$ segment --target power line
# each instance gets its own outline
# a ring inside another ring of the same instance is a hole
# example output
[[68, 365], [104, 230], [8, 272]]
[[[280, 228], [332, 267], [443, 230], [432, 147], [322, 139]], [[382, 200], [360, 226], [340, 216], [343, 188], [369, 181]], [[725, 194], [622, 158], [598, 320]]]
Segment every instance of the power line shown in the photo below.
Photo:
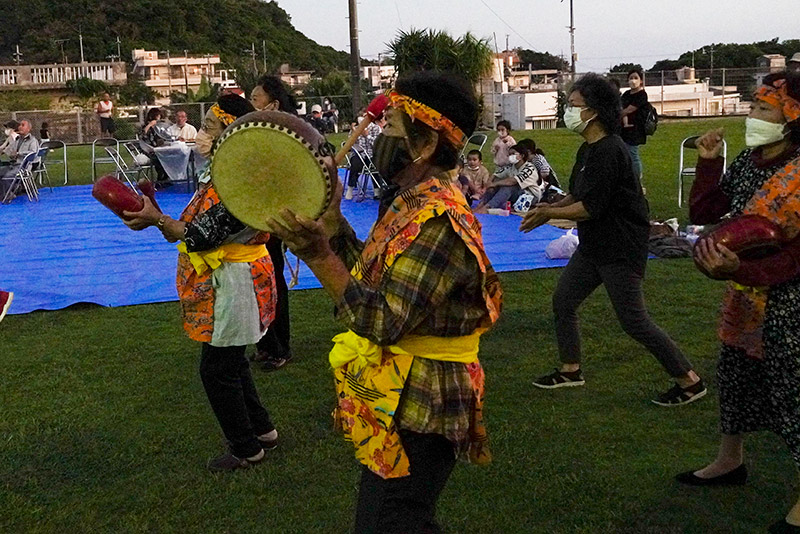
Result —
[[486, 1], [480, 0], [483, 5], [490, 11], [514, 33], [524, 42], [535, 52], [540, 52], [524, 37], [518, 32], [495, 11], [490, 6]]

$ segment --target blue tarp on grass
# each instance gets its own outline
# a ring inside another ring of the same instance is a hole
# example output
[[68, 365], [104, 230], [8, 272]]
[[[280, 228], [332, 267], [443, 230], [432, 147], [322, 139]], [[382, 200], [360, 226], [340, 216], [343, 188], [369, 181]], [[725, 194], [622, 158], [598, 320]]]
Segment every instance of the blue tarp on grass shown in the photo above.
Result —
[[[40, 202], [30, 202], [22, 197], [0, 207], [0, 289], [15, 292], [15, 299], [9, 313], [20, 314], [38, 310], [53, 310], [84, 302], [108, 306], [133, 305], [177, 300], [175, 285], [176, 248], [174, 244], [167, 243], [155, 227], [133, 233], [120, 220], [91, 196], [91, 186], [69, 186], [42, 190]], [[519, 217], [480, 216], [487, 252], [497, 272], [564, 266], [565, 260], [548, 260], [543, 253], [546, 245], [565, 231], [546, 225], [528, 234], [518, 232]], [[377, 201], [344, 201], [342, 211], [361, 238], [366, 236], [377, 215]], [[159, 194], [159, 204], [166, 213], [176, 218], [191, 198], [190, 194], [170, 190]], [[299, 284], [294, 289], [317, 288], [319, 284], [307, 268], [301, 264]]]

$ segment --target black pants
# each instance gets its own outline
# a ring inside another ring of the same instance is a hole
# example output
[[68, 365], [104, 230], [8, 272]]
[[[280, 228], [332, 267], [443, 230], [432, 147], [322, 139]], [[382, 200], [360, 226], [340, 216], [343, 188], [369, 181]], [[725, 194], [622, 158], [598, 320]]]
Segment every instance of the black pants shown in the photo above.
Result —
[[350, 167], [348, 173], [348, 178], [347, 185], [350, 187], [357, 187], [359, 179], [363, 171], [364, 165], [361, 157], [353, 151], [350, 158]]
[[581, 346], [577, 310], [584, 300], [601, 284], [605, 286], [618, 319], [626, 333], [652, 353], [672, 377], [683, 377], [693, 368], [672, 339], [651, 320], [645, 306], [642, 288], [643, 274], [638, 273], [625, 261], [602, 265], [598, 265], [577, 250], [559, 279], [552, 301], [559, 353], [562, 363], [576, 364], [581, 362]]
[[286, 358], [290, 352], [290, 324], [288, 288], [284, 274], [284, 258], [281, 240], [273, 236], [266, 245], [274, 267], [277, 296], [276, 315], [267, 332], [257, 344], [258, 352], [264, 352], [275, 358]]
[[244, 458], [256, 455], [261, 450], [261, 446], [256, 436], [270, 432], [275, 428], [266, 409], [262, 405], [250, 372], [249, 363], [245, 355], [246, 346], [215, 347], [203, 342], [201, 354], [200, 374], [210, 404], [226, 438], [230, 443], [232, 453], [237, 457]]
[[410, 460], [410, 476], [385, 480], [363, 466], [361, 476], [354, 533], [359, 534], [422, 534], [441, 532], [435, 521], [436, 503], [455, 465], [456, 459], [452, 443], [443, 436], [436, 434], [421, 434], [400, 429], [400, 435], [404, 449]]

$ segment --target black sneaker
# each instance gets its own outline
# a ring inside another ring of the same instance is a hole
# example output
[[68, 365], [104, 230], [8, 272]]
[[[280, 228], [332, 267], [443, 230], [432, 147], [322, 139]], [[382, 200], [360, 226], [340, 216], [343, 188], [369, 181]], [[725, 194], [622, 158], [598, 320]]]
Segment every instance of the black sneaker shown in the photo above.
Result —
[[263, 451], [273, 450], [278, 447], [278, 438], [272, 439], [262, 439], [258, 436], [258, 440], [262, 447]]
[[261, 361], [261, 369], [268, 372], [279, 370], [292, 360], [292, 354], [288, 352], [285, 356], [281, 357], [273, 356], [269, 355]]
[[685, 389], [676, 384], [666, 392], [661, 394], [656, 398], [650, 401], [657, 405], [668, 407], [673, 407], [688, 404], [700, 399], [707, 394], [707, 389], [702, 379]]
[[240, 469], [246, 469], [263, 460], [265, 456], [264, 450], [252, 457], [246, 458], [240, 458], [234, 455], [230, 452], [217, 457], [209, 461], [207, 467], [210, 471], [217, 472], [231, 472]]
[[583, 386], [585, 382], [581, 369], [573, 372], [563, 372], [557, 369], [553, 373], [540, 377], [533, 381], [534, 386], [545, 389], [552, 389], [564, 387], [570, 387]]

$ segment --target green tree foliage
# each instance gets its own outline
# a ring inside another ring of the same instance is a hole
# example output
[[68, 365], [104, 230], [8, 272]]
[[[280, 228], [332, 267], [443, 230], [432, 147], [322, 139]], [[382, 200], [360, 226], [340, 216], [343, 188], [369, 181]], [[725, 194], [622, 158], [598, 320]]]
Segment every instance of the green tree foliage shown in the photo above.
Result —
[[7, 112], [15, 111], [38, 110], [46, 110], [50, 108], [50, 95], [33, 91], [21, 90], [16, 90], [4, 91], [0, 92], [0, 111]]
[[62, 61], [60, 49], [54, 39], [72, 39], [64, 45], [69, 61], [79, 61], [78, 30], [82, 30], [86, 61], [102, 61], [116, 51], [115, 37], [120, 36], [123, 60], [130, 60], [132, 48], [156, 50], [189, 50], [194, 53], [221, 53], [223, 61], [228, 63], [244, 56], [244, 51], [254, 43], [261, 63], [265, 41], [268, 63], [275, 65], [288, 62], [294, 67], [323, 73], [348, 67], [348, 54], [329, 47], [320, 46], [295, 29], [288, 14], [274, 1], [250, 0], [173, 0], [167, 4], [160, 0], [141, 0], [125, 2], [109, 2], [102, 0], [78, 0], [55, 2], [40, 0], [9, 0], [3, 11], [3, 31], [0, 35], [0, 61], [10, 63], [15, 45], [19, 44], [25, 63], [50, 63]]
[[764, 54], [778, 54], [789, 56], [800, 51], [800, 38], [781, 41], [777, 38], [748, 44], [724, 43], [710, 44], [692, 51], [685, 52], [676, 60], [659, 60], [650, 70], [654, 71], [663, 70], [673, 70], [681, 67], [694, 65], [697, 69], [710, 69], [712, 52], [713, 50], [713, 68], [756, 68], [757, 59]]
[[203, 74], [197, 92], [189, 88], [187, 93], [175, 91], [169, 96], [172, 103], [186, 103], [209, 102], [213, 102], [217, 100], [219, 96], [220, 90], [219, 84], [211, 84], [206, 76]]
[[644, 70], [640, 64], [628, 63], [621, 63], [614, 66], [610, 69], [610, 72], [615, 73], [627, 73], [631, 71], [636, 69], [640, 70]]
[[104, 93], [109, 91], [109, 86], [102, 81], [84, 77], [71, 80], [67, 80], [66, 85], [67, 89], [75, 96], [81, 99], [91, 99]]
[[492, 53], [488, 39], [480, 39], [469, 33], [457, 39], [444, 31], [411, 29], [408, 32], [400, 31], [395, 39], [389, 43], [390, 52], [394, 58], [394, 62], [399, 72], [418, 70], [439, 70], [459, 73], [474, 84], [492, 68]]
[[[303, 89], [303, 94], [301, 98], [313, 103], [319, 103], [328, 96], [339, 110], [339, 117], [340, 123], [354, 121], [353, 110], [352, 87], [350, 81], [349, 72], [337, 71], [328, 74], [322, 78], [312, 79], [308, 85]], [[361, 102], [366, 105], [370, 100], [369, 92], [370, 88], [366, 80], [362, 80], [361, 87]]]
[[522, 67], [527, 68], [529, 64], [533, 70], [540, 70], [555, 69], [561, 71], [570, 71], [570, 64], [560, 56], [556, 56], [546, 52], [538, 52], [527, 49], [517, 48], [516, 51], [520, 59], [520, 63]]
[[132, 74], [128, 74], [127, 80], [126, 84], [119, 88], [118, 95], [120, 105], [128, 105], [151, 104], [155, 101], [156, 95], [152, 88], [146, 86], [138, 76]]

